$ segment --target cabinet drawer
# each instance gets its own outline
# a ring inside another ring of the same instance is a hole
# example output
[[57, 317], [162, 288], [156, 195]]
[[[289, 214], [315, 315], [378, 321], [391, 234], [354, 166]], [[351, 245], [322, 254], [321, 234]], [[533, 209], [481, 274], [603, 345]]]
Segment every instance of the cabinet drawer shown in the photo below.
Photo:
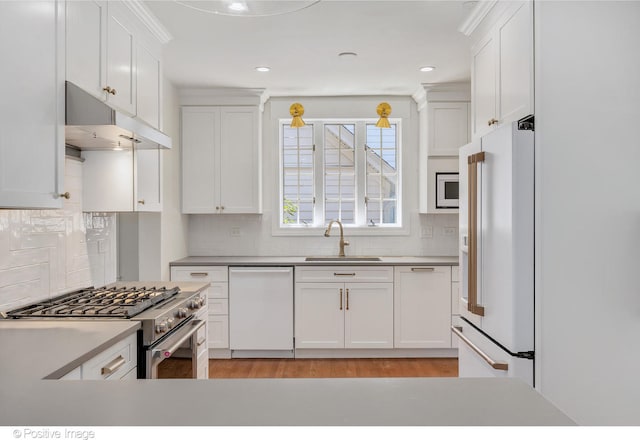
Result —
[[225, 348], [229, 348], [229, 323], [227, 315], [210, 315], [208, 322], [208, 344], [210, 349]]
[[204, 353], [208, 353], [208, 346], [207, 342], [208, 336], [208, 322], [198, 330], [196, 334], [196, 347], [197, 345], [196, 351], [199, 357]]
[[451, 268], [452, 278], [452, 282], [459, 282], [459, 266], [452, 266]]
[[205, 350], [204, 352], [198, 355], [197, 362], [197, 379], [209, 379], [208, 370], [208, 360], [209, 362], [208, 354], [208, 350]]
[[299, 266], [295, 268], [296, 282], [393, 282], [393, 267], [363, 266]]
[[137, 355], [136, 350], [137, 346], [136, 339], [135, 333], [99, 354], [82, 365], [82, 379], [86, 380], [97, 379], [117, 380], [123, 377], [137, 365]]
[[228, 315], [228, 299], [214, 298], [210, 298], [208, 306], [209, 315]]
[[228, 282], [228, 273], [227, 266], [175, 266], [171, 268], [171, 281], [185, 281], [202, 282], [206, 281], [213, 282]]
[[217, 283], [212, 283], [208, 289], [207, 295], [209, 300], [219, 298], [228, 298], [228, 283], [224, 282], [219, 282]]

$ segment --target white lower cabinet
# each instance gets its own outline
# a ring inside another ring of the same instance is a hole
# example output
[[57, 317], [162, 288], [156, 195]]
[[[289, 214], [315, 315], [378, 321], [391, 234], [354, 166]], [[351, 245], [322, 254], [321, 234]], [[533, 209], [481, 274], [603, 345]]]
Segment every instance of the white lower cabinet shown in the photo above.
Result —
[[[305, 267], [296, 269], [297, 280], [317, 280], [321, 282], [297, 282], [295, 288], [295, 349], [316, 348], [376, 348], [393, 348], [393, 268], [382, 267], [374, 269], [363, 267]], [[385, 282], [366, 282], [372, 279]], [[346, 277], [351, 282], [343, 282]]]
[[111, 346], [74, 369], [61, 378], [63, 380], [128, 380], [137, 378], [137, 333], [133, 334]]
[[229, 341], [228, 291], [228, 266], [173, 266], [171, 269], [171, 281], [210, 282], [210, 286], [207, 290], [207, 338], [208, 358], [230, 358]]
[[394, 348], [451, 348], [451, 266], [401, 266], [395, 268], [395, 288], [394, 307], [395, 315]]

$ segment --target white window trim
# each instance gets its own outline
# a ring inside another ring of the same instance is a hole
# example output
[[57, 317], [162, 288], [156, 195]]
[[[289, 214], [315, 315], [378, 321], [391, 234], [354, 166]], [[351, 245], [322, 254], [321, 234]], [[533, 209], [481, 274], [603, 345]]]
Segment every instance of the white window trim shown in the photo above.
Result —
[[[397, 193], [397, 199], [398, 207], [397, 211], [398, 221], [402, 226], [388, 225], [362, 226], [364, 225], [344, 225], [345, 235], [358, 236], [406, 236], [410, 234], [410, 223], [409, 216], [405, 215], [405, 205], [403, 198], [404, 171], [402, 133], [402, 118], [389, 118], [389, 122], [397, 125], [398, 146], [397, 167], [399, 175]], [[275, 201], [272, 222], [272, 236], [322, 236], [330, 220], [325, 221], [324, 224], [282, 226], [282, 220], [283, 216], [281, 202], [283, 198], [283, 156], [281, 151], [283, 130], [282, 126], [290, 123], [290, 119], [278, 119], [277, 124], [278, 176], [278, 197]], [[323, 124], [343, 124], [352, 123], [365, 128], [367, 123], [375, 123], [378, 119], [368, 118], [322, 118], [320, 119], [305, 119], [305, 124], [314, 124], [314, 141], [316, 145], [316, 151], [324, 151], [318, 147], [323, 138]], [[316, 202], [314, 206], [314, 219], [324, 218], [324, 177], [322, 172], [314, 172], [314, 185], [316, 189]], [[365, 218], [364, 211], [364, 197], [358, 197], [356, 201], [356, 214], [358, 222]], [[366, 178], [365, 173], [358, 173], [356, 179], [356, 192], [360, 194], [360, 188], [364, 188]], [[315, 157], [314, 165], [316, 170], [324, 170], [324, 154]], [[366, 158], [364, 151], [356, 153], [357, 168], [361, 170]], [[365, 145], [358, 137], [358, 133], [366, 133], [366, 130], [360, 130], [356, 127], [356, 146]]]

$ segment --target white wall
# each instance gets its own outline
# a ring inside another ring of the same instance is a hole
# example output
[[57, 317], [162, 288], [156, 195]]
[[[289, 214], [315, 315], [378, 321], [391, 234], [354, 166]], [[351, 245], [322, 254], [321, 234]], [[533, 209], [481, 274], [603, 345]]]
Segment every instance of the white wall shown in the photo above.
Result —
[[[263, 215], [189, 215], [189, 255], [329, 255], [338, 253], [338, 238], [326, 238], [320, 233], [311, 237], [274, 236], [272, 232], [272, 221], [278, 222], [279, 169], [278, 122], [280, 118], [290, 118], [289, 107], [294, 101], [302, 102], [305, 107], [305, 118], [348, 118], [377, 117], [375, 110], [380, 101], [388, 101], [393, 109], [391, 117], [402, 117], [403, 137], [403, 216], [410, 226], [410, 234], [401, 236], [348, 236], [350, 243], [346, 253], [353, 255], [428, 255], [457, 256], [457, 215], [446, 214], [432, 215], [418, 215], [418, 115], [415, 102], [409, 97], [273, 97], [266, 103], [263, 118]], [[420, 236], [423, 230], [427, 231], [430, 227], [432, 232], [429, 238]], [[232, 228], [239, 228], [240, 235], [231, 235]], [[445, 227], [448, 228], [449, 235], [445, 236]]]
[[169, 81], [165, 80], [163, 91], [163, 104], [164, 112], [163, 131], [172, 137], [173, 145], [172, 149], [163, 153], [163, 208], [160, 227], [161, 232], [160, 249], [160, 280], [170, 280], [169, 262], [173, 261], [187, 256], [188, 226], [188, 216], [181, 213], [181, 162], [180, 115], [177, 90]]
[[116, 266], [115, 247], [115, 214], [87, 214], [82, 212], [82, 163], [69, 158], [65, 162], [65, 191], [70, 191], [71, 199], [65, 200], [62, 210], [0, 210], [0, 310], [6, 311], [28, 303], [56, 296], [74, 290], [94, 285], [99, 286], [115, 281]]
[[640, 425], [640, 285], [637, 280], [640, 267], [640, 140], [638, 128], [640, 119], [640, 2], [535, 2], [535, 43], [536, 183], [537, 187], [536, 216], [536, 325], [537, 385], [541, 393], [580, 424]]

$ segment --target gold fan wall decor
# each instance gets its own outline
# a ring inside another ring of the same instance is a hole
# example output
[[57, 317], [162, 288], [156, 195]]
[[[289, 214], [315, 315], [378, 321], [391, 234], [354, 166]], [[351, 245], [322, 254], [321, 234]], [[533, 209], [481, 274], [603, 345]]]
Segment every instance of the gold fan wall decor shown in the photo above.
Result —
[[293, 118], [290, 127], [301, 127], [305, 126], [305, 122], [303, 121], [302, 116], [304, 113], [304, 107], [299, 103], [293, 103], [290, 107], [290, 113]]
[[377, 113], [380, 117], [376, 124], [376, 127], [385, 128], [391, 128], [389, 123], [388, 118], [391, 112], [391, 107], [387, 102], [383, 102], [378, 105], [376, 109]]

